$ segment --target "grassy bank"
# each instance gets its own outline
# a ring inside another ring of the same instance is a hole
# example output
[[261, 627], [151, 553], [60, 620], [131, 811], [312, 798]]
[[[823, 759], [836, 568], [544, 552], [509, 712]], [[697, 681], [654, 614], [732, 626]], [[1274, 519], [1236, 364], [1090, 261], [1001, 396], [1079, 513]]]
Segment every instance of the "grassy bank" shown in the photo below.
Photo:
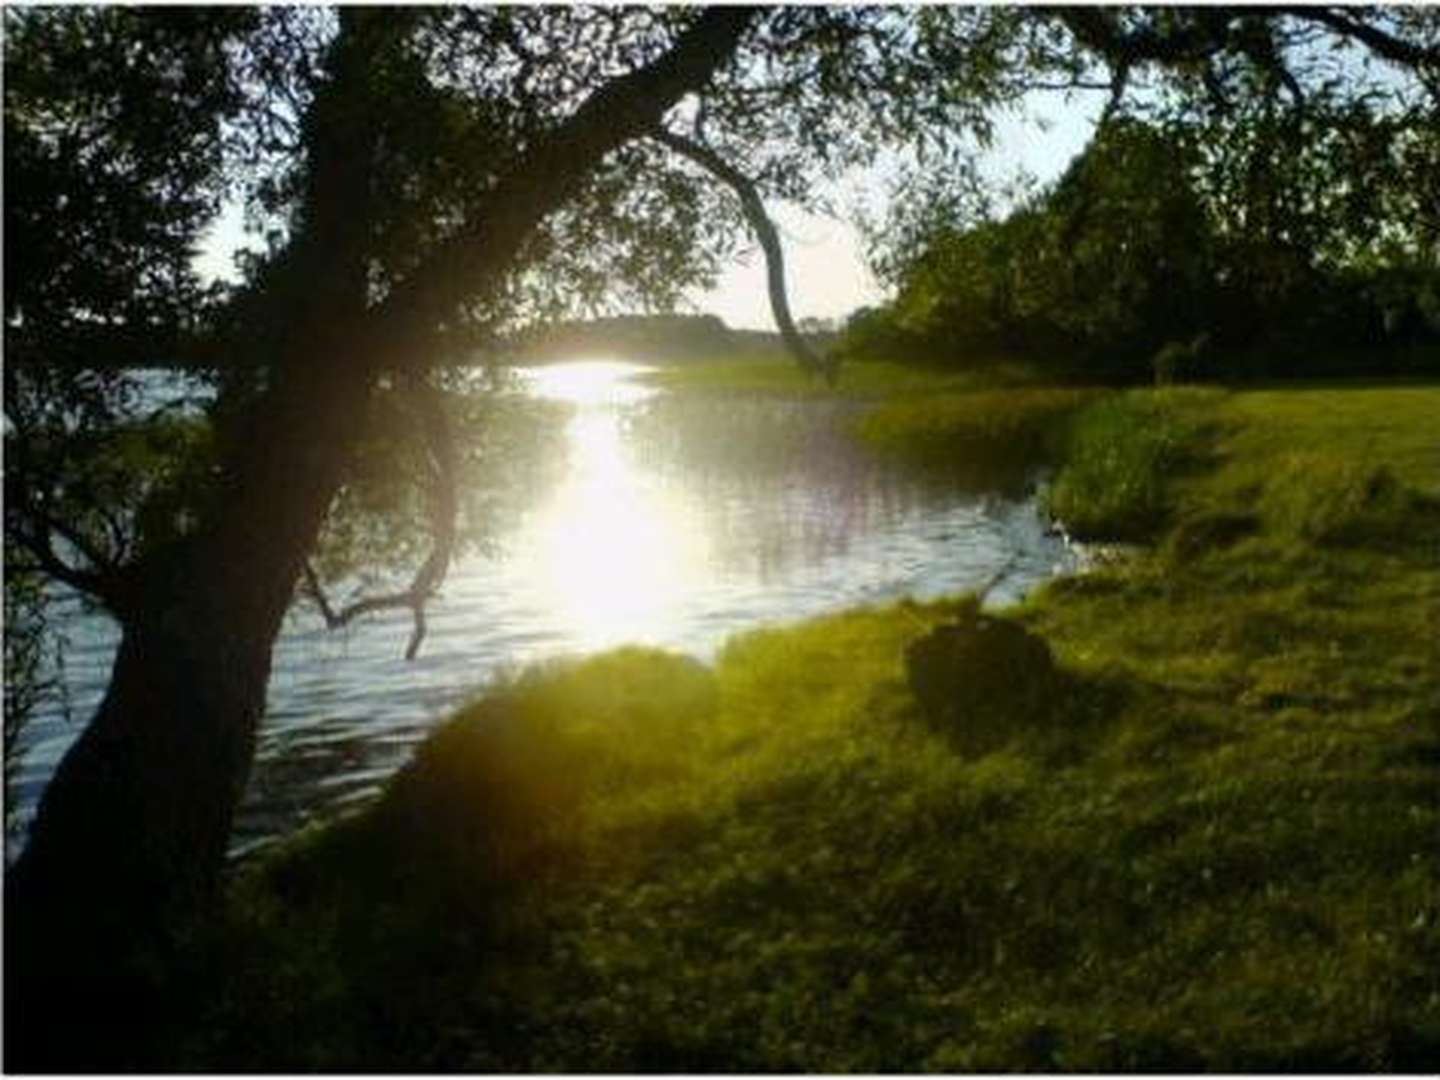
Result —
[[1101, 397], [1101, 391], [1047, 387], [1018, 387], [1011, 389], [971, 389], [892, 399], [873, 406], [860, 418], [856, 434], [870, 448], [920, 468], [938, 470], [962, 464], [1007, 461], [1028, 464], [1056, 461], [1064, 456], [1072, 414]]
[[954, 473], [963, 480], [982, 481], [1000, 471], [1056, 460], [1063, 455], [1068, 419], [1079, 407], [1102, 396], [1101, 390], [1056, 387], [1038, 381], [1034, 372], [1018, 364], [994, 365], [981, 370], [954, 372], [879, 361], [847, 362], [834, 387], [800, 368], [789, 356], [779, 354], [770, 357], [706, 362], [656, 371], [648, 380], [671, 391], [677, 403], [718, 395], [777, 400], [839, 399], [864, 405], [856, 415], [853, 434], [871, 450], [925, 471]]
[[1049, 699], [985, 754], [922, 711], [905, 678], [906, 646], [967, 610], [963, 601], [862, 610], [737, 636], [711, 665], [635, 648], [534, 670], [496, 688], [434, 736], [371, 812], [301, 839], [240, 878], [175, 1042], [181, 1067], [507, 1071], [1415, 1070], [1440, 1056], [1440, 913], [1436, 858], [1440, 764], [1440, 466], [1433, 430], [1440, 388], [1126, 394], [1091, 406], [1070, 428], [1056, 501], [1120, 474], [1136, 481], [1108, 508], [1108, 524], [1155, 542], [1145, 555], [1050, 585], [1007, 616], [1046, 641], [1060, 667]]
[[781, 352], [740, 358], [722, 357], [662, 368], [646, 377], [652, 384], [684, 393], [775, 395], [794, 397], [840, 397], [877, 399], [916, 394], [930, 394], [1030, 384], [1036, 381], [1033, 372], [1021, 364], [998, 365], [983, 371], [951, 371], [883, 361], [856, 361], [843, 363], [837, 383], [832, 386], [819, 377], [801, 368], [789, 354]]

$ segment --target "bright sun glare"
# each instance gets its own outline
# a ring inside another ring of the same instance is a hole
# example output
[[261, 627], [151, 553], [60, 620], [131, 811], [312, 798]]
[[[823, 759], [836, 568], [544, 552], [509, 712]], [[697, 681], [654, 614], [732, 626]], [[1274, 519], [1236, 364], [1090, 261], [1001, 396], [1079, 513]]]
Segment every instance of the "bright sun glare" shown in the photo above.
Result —
[[680, 613], [677, 601], [685, 583], [704, 564], [704, 542], [677, 501], [650, 476], [637, 469], [622, 435], [620, 408], [648, 397], [651, 391], [627, 378], [644, 368], [620, 362], [595, 361], [553, 365], [533, 372], [535, 391], [577, 406], [568, 426], [569, 470], [565, 480], [535, 518], [534, 578], [546, 601], [582, 649], [659, 637]]

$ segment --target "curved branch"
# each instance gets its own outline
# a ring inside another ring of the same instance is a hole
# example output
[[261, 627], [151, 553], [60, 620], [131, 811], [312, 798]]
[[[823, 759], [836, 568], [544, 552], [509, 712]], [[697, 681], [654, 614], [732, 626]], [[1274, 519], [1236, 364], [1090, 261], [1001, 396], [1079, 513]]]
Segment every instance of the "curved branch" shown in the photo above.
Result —
[[112, 576], [119, 571], [120, 564], [118, 560], [113, 560], [79, 529], [39, 508], [28, 509], [48, 532], [57, 536], [72, 548], [93, 568], [93, 573], [98, 577]]
[[586, 174], [610, 152], [651, 130], [665, 113], [687, 93], [701, 88], [734, 54], [740, 40], [760, 12], [756, 7], [706, 7], [664, 55], [599, 87], [574, 113], [538, 142], [495, 184], [472, 223], [437, 248], [370, 316], [387, 366], [400, 370], [413, 368], [426, 351], [415, 347], [448, 318], [462, 301], [489, 293], [510, 272], [514, 258], [540, 221], [565, 202]]
[[338, 629], [366, 615], [381, 611], [404, 608], [411, 610], [414, 626], [405, 654], [405, 660], [414, 660], [425, 633], [424, 607], [430, 595], [416, 591], [415, 586], [400, 592], [364, 598], [338, 610], [333, 607], [311, 563], [308, 559], [303, 568], [305, 591], [320, 611], [328, 629]]
[[305, 591], [316, 605], [329, 629], [339, 628], [365, 615], [384, 610], [403, 608], [411, 611], [414, 626], [405, 654], [406, 661], [415, 659], [426, 632], [425, 606], [444, 580], [454, 553], [458, 512], [457, 474], [453, 435], [438, 390], [417, 376], [408, 383], [419, 411], [430, 469], [429, 510], [432, 538], [431, 552], [415, 573], [408, 588], [398, 592], [363, 598], [337, 610], [330, 602], [311, 562], [307, 559], [303, 568]]
[[86, 570], [66, 562], [55, 550], [48, 535], [33, 535], [13, 525], [7, 529], [9, 540], [25, 551], [34, 560], [33, 569], [98, 601], [118, 618], [123, 618], [127, 610], [126, 591], [123, 572], [116, 567], [103, 570]]
[[739, 197], [747, 219], [764, 252], [766, 260], [769, 297], [774, 318], [784, 343], [801, 366], [822, 375], [833, 386], [838, 378], [838, 363], [834, 358], [818, 355], [797, 330], [790, 312], [784, 272], [783, 251], [778, 232], [770, 219], [754, 183], [707, 146], [658, 128], [650, 134], [653, 139], [697, 164], [731, 187]]
[[[1069, 8], [1051, 9], [1081, 44], [1103, 56], [1112, 65], [1152, 62], [1170, 66], [1189, 62], [1207, 64], [1204, 74], [1208, 90], [1223, 103], [1223, 95], [1216, 93], [1217, 81], [1207, 63], [1224, 51], [1233, 49], [1276, 76], [1297, 106], [1304, 106], [1303, 88], [1284, 63], [1270, 34], [1274, 18], [1284, 17], [1357, 40], [1380, 58], [1410, 68], [1435, 92], [1435, 79], [1440, 70], [1440, 48], [1428, 47], [1397, 37], [1366, 17], [1373, 9], [1326, 6], [1258, 8], [1218, 6], [1192, 11], [1189, 20], [1163, 28], [1150, 24], [1126, 28], [1110, 12], [1099, 8]], [[1257, 33], [1257, 23], [1265, 24]]]
[[1395, 36], [1362, 18], [1367, 9], [1342, 7], [1301, 7], [1282, 7], [1276, 10], [1297, 19], [1320, 23], [1335, 32], [1355, 38], [1381, 58], [1416, 69], [1427, 68], [1440, 68], [1440, 48], [1426, 48]]

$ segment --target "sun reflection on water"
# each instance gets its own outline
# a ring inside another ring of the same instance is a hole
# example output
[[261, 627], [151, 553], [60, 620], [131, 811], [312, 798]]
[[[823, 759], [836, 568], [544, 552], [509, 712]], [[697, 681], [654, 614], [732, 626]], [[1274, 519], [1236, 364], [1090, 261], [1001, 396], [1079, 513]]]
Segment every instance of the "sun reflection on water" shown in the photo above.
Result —
[[680, 499], [653, 476], [636, 467], [624, 439], [622, 406], [642, 400], [653, 392], [630, 379], [644, 367], [620, 362], [591, 361], [552, 365], [532, 373], [535, 391], [576, 405], [567, 430], [569, 468], [565, 479], [532, 519], [532, 581], [576, 647], [589, 650], [626, 642], [662, 639], [683, 614], [680, 603], [688, 585], [702, 574], [708, 557], [702, 535]]

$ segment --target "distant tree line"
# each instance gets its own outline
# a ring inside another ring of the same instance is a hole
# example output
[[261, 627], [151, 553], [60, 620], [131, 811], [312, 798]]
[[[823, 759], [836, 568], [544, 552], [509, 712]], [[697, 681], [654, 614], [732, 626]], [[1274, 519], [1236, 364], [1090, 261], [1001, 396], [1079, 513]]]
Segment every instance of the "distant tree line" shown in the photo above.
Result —
[[[653, 363], [680, 363], [724, 357], [747, 356], [781, 359], [787, 352], [787, 345], [781, 332], [730, 327], [717, 315], [634, 314], [543, 322], [477, 344], [467, 363], [529, 364], [602, 357]], [[829, 350], [840, 336], [842, 320], [810, 316], [795, 320], [796, 331], [816, 349]]]
[[964, 366], [1019, 359], [1080, 376], [1117, 380], [1440, 371], [1440, 123], [1433, 106], [1382, 109], [1370, 102], [1331, 103], [1320, 94], [1295, 111], [1260, 98], [1217, 116], [1105, 116], [1088, 146], [1056, 182], [1027, 196], [1005, 215], [959, 210], [930, 191], [922, 208], [902, 207], [880, 243], [879, 269], [898, 287], [894, 302], [853, 314], [841, 349], [846, 353]]
[[539, 361], [611, 354], [623, 359], [640, 360], [667, 360], [722, 355], [734, 348], [732, 333], [718, 316], [711, 315], [626, 315], [586, 320], [564, 321], [539, 325], [507, 342], [505, 352], [521, 361]]

